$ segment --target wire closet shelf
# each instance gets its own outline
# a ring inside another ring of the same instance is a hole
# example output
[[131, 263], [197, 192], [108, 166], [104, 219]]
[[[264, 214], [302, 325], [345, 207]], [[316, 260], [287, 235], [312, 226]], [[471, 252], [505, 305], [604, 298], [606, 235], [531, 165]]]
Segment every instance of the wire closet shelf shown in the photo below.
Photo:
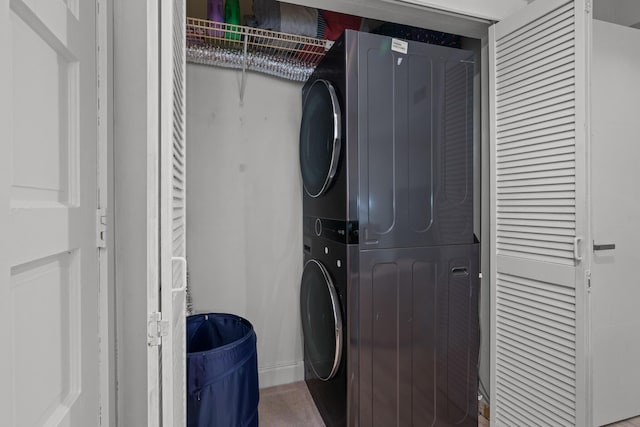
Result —
[[[187, 17], [186, 28], [187, 62], [230, 68], [255, 71], [294, 81], [306, 81], [332, 44], [332, 41], [238, 25]], [[241, 91], [244, 92], [244, 75], [243, 78], [243, 87]]]

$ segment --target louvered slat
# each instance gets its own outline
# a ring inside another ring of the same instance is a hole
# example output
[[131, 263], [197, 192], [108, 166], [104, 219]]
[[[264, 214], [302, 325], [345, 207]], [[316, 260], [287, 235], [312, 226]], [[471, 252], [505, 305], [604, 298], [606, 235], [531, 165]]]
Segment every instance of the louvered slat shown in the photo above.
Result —
[[533, 158], [548, 157], [554, 157], [565, 154], [569, 154], [568, 159], [565, 156], [564, 160], [571, 160], [574, 156], [575, 148], [572, 133], [557, 133], [546, 137], [526, 139], [508, 144], [504, 143], [498, 147], [501, 158], [500, 168], [508, 166], [510, 162], [521, 160], [528, 160]]
[[[558, 80], [557, 79], [552, 82], [547, 80], [546, 85], [541, 85], [541, 87], [534, 88], [530, 87], [519, 95], [521, 96], [509, 97], [505, 96], [496, 101], [500, 110], [508, 106], [512, 106], [512, 108], [516, 108], [521, 105], [547, 99], [553, 99], [568, 90], [569, 92], [573, 93], [574, 89], [572, 79]], [[563, 70], [559, 74], [565, 74]]]
[[[575, 206], [569, 205], [568, 206], [566, 200], [557, 200], [558, 203], [551, 203], [555, 201], [550, 199], [546, 200], [532, 200], [516, 201], [506, 200], [497, 206], [497, 213], [518, 212], [549, 212], [551, 209], [555, 212], [570, 213], [575, 213]], [[525, 202], [523, 203], [517, 203], [519, 202]]]
[[533, 144], [537, 141], [552, 141], [556, 140], [559, 134], [563, 134], [567, 132], [571, 132], [575, 130], [574, 123], [570, 123], [563, 125], [558, 125], [555, 127], [544, 127], [524, 134], [518, 134], [511, 136], [501, 135], [499, 144], [503, 149], [517, 145], [514, 143], [522, 143], [525, 145], [529, 145]]
[[569, 85], [575, 85], [574, 73], [570, 70], [564, 72], [560, 69], [542, 78], [532, 78], [531, 80], [518, 83], [508, 87], [497, 93], [505, 101], [518, 101], [528, 97], [533, 97], [544, 93], [548, 93], [553, 85], [559, 88]]
[[521, 239], [528, 235], [540, 235], [540, 237], [553, 242], [568, 238], [573, 242], [573, 234], [566, 230], [562, 229], [555, 229], [540, 227], [533, 229], [525, 227], [515, 226], [503, 226], [497, 230], [505, 233], [505, 236], [516, 235]]
[[[174, 209], [173, 210], [172, 227], [174, 235], [172, 253], [174, 257], [185, 257], [183, 241], [185, 232], [184, 197], [186, 180], [184, 163], [185, 153], [184, 147], [185, 135], [185, 72], [184, 68], [185, 60], [185, 15], [184, 2], [180, 0], [174, 0], [172, 37], [173, 71], [172, 85], [173, 99], [173, 111], [172, 138], [173, 160], [172, 164], [173, 190], [172, 197]], [[174, 282], [174, 287], [179, 287], [183, 284]], [[181, 281], [181, 277], [177, 276], [176, 280]]]
[[501, 168], [498, 172], [498, 176], [505, 179], [505, 180], [510, 179], [514, 181], [520, 181], [525, 180], [564, 176], [575, 176], [575, 161], [570, 161], [563, 164], [543, 164], [533, 165], [525, 170], [525, 167], [510, 169]]
[[171, 0], [160, 3], [160, 24], [159, 28], [161, 55], [160, 91], [161, 159], [160, 165], [161, 185], [160, 190], [161, 234], [160, 254], [161, 276], [160, 284], [162, 321], [169, 321], [169, 327], [161, 341], [162, 363], [162, 425], [186, 426], [186, 331], [187, 293], [182, 290], [186, 287], [185, 202], [186, 192], [185, 139], [185, 0]]
[[535, 239], [524, 239], [520, 236], [512, 238], [504, 238], [500, 240], [506, 245], [511, 245], [515, 247], [520, 246], [531, 246], [537, 248], [550, 248], [561, 251], [568, 249], [572, 249], [573, 242], [563, 243], [549, 242], [544, 238], [545, 234]]
[[[524, 400], [531, 408], [531, 403], [535, 403], [537, 407], [545, 407], [545, 412], [544, 416], [534, 416], [536, 421], [540, 422], [541, 419], [545, 420], [545, 426], [551, 426], [555, 425], [562, 426], [571, 426], [575, 417], [573, 413], [566, 413], [563, 409], [558, 407], [564, 404], [562, 401], [553, 399], [544, 388], [539, 387], [526, 378], [514, 377], [506, 372], [500, 375], [500, 380], [512, 387], [518, 387], [520, 383], [526, 384], [529, 391], [524, 397], [517, 394], [512, 397], [517, 399], [522, 404]], [[531, 423], [527, 424], [517, 424], [520, 425], [533, 425]]]
[[545, 402], [544, 406], [550, 406], [559, 410], [558, 415], [563, 416], [570, 415], [565, 412], [565, 408], [574, 404], [575, 402], [567, 397], [564, 393], [558, 393], [555, 389], [551, 388], [537, 377], [524, 372], [505, 367], [503, 374], [503, 378], [509, 378], [509, 381], [512, 385], [518, 381], [523, 381], [529, 389], [535, 392], [536, 396]]
[[517, 158], [508, 158], [503, 161], [498, 170], [515, 172], [536, 170], [534, 168], [544, 168], [548, 170], [554, 169], [558, 167], [575, 167], [574, 154], [569, 150], [564, 150], [552, 149], [554, 154], [549, 154], [545, 149], [538, 151], [530, 151]]
[[[520, 179], [512, 177], [505, 178], [499, 181], [498, 188], [506, 191], [531, 192], [536, 192], [547, 191], [551, 192], [556, 191], [560, 191], [565, 188], [570, 189], [575, 189], [574, 181], [571, 175], [559, 175], [558, 177], [546, 178], [524, 179]], [[524, 188], [510, 188], [511, 187], [526, 187]]]
[[570, 20], [573, 15], [573, 6], [569, 1], [566, 4], [549, 14], [535, 20], [523, 26], [517, 30], [496, 40], [496, 44], [502, 51], [509, 52], [510, 49], [517, 48], [519, 44], [530, 43], [534, 39], [536, 35], [545, 30], [556, 23]]
[[540, 248], [548, 248], [560, 250], [565, 250], [572, 249], [573, 245], [573, 238], [571, 235], [549, 234], [557, 229], [547, 229], [544, 227], [539, 227], [534, 230], [527, 230], [528, 232], [519, 231], [516, 226], [507, 227], [499, 229], [502, 235], [501, 240], [505, 245], [509, 245], [516, 246], [520, 245], [525, 246], [534, 246]]
[[555, 235], [540, 233], [525, 233], [514, 231], [504, 230], [503, 228], [502, 232], [505, 239], [511, 238], [523, 240], [538, 240], [544, 242], [561, 243], [572, 244], [574, 239], [570, 236]]
[[548, 364], [549, 367], [556, 367], [556, 369], [568, 369], [575, 361], [575, 356], [564, 353], [563, 349], [552, 343], [546, 346], [540, 343], [543, 339], [533, 345], [528, 334], [524, 337], [519, 330], [510, 330], [506, 327], [502, 326], [498, 328], [498, 336], [505, 341], [509, 342], [513, 349], [517, 349], [533, 356], [544, 363]]
[[573, 244], [565, 238], [575, 237], [575, 152], [574, 148], [575, 110], [575, 96], [571, 88], [574, 77], [574, 17], [572, 1], [496, 41], [496, 142], [497, 148], [496, 171], [497, 202], [504, 200], [525, 200], [535, 192], [538, 198], [560, 199], [564, 209], [556, 209], [557, 204], [522, 204], [516, 209], [497, 208], [496, 223], [496, 244], [498, 254], [541, 260], [568, 265], [573, 265]]
[[508, 110], [500, 111], [498, 119], [521, 113], [529, 110], [533, 110], [555, 104], [559, 100], [565, 101], [573, 99], [573, 88], [570, 86], [564, 86], [552, 91], [540, 94], [533, 97], [529, 97], [509, 103], [503, 103], [502, 107], [510, 106]]
[[558, 348], [562, 348], [568, 351], [572, 351], [575, 356], [575, 343], [570, 334], [559, 334], [557, 330], [552, 334], [542, 330], [541, 328], [528, 325], [528, 321], [524, 319], [512, 318], [507, 314], [505, 313], [502, 318], [501, 324], [505, 327], [515, 330], [524, 335], [532, 335], [537, 337], [542, 340], [546, 340], [551, 343], [553, 343]]
[[[509, 57], [503, 56], [499, 66], [497, 68], [497, 74], [500, 79], [499, 84], [503, 84], [510, 79], [515, 78], [521, 78], [530, 68], [539, 64], [540, 66], [556, 62], [554, 58], [562, 57], [566, 55], [568, 47], [572, 45], [572, 25], [567, 25], [560, 33], [548, 34], [542, 38], [538, 38], [535, 42], [528, 44], [526, 48], [515, 51], [515, 53]], [[517, 75], [512, 72], [516, 70], [520, 70]], [[502, 78], [507, 75], [510, 77]]]
[[539, 383], [549, 390], [552, 394], [564, 396], [568, 401], [573, 401], [567, 397], [575, 394], [575, 381], [568, 377], [560, 375], [556, 372], [548, 373], [543, 373], [538, 364], [525, 359], [521, 359], [514, 357], [507, 352], [500, 365], [501, 369], [505, 371], [518, 372], [525, 377], [533, 377], [537, 378]]
[[497, 402], [504, 419], [512, 419], [526, 425], [530, 415], [544, 421], [546, 425], [571, 425], [575, 420], [575, 364], [576, 360], [575, 339], [575, 290], [567, 287], [499, 273], [497, 279], [497, 297], [498, 301], [496, 338], [499, 350], [496, 360], [498, 391]]
[[[546, 330], [550, 332], [557, 329], [569, 333], [575, 333], [575, 328], [561, 316], [549, 315], [549, 311], [529, 306], [517, 306], [518, 301], [517, 298], [509, 298], [508, 296], [504, 296], [499, 302], [500, 309], [515, 315], [520, 314], [534, 318], [527, 320], [530, 322], [545, 325]], [[545, 320], [540, 319], [542, 316]], [[521, 312], [516, 311], [521, 309]], [[543, 316], [549, 316], [547, 318]]]
[[572, 110], [575, 106], [573, 101], [568, 94], [563, 97], [561, 96], [552, 101], [547, 101], [544, 106], [542, 103], [532, 105], [513, 111], [507, 111], [503, 116], [498, 118], [498, 123], [505, 127], [513, 123], [518, 123], [527, 120], [531, 123], [539, 123], [541, 119], [544, 120], [549, 117], [560, 114], [568, 110]]
[[[172, 227], [172, 257], [186, 257], [185, 194], [186, 183], [185, 168], [185, 47], [185, 25], [186, 17], [184, 0], [173, 0], [173, 52], [172, 89], [173, 95], [172, 128]], [[173, 302], [174, 306], [172, 324], [173, 334], [174, 404], [174, 425], [184, 425], [186, 418], [186, 368], [185, 364], [186, 352], [186, 296], [184, 292], [178, 292], [173, 295]], [[173, 280], [173, 288], [177, 289], [187, 285], [183, 282], [186, 276], [185, 265], [181, 263], [174, 263]]]

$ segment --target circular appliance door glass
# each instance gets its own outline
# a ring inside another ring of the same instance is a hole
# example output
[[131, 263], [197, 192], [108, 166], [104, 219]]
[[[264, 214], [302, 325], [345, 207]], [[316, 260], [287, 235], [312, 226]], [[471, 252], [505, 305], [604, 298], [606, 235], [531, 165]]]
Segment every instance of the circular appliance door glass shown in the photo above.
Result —
[[300, 134], [300, 163], [303, 182], [306, 193], [313, 197], [318, 197], [324, 193], [330, 185], [336, 172], [339, 159], [341, 143], [341, 113], [336, 93], [333, 87], [328, 81], [319, 79], [313, 83], [304, 101]]
[[335, 376], [340, 364], [342, 349], [342, 317], [340, 313], [340, 306], [335, 288], [325, 267], [319, 262], [315, 260], [310, 260], [305, 265], [302, 277], [301, 290], [301, 308], [303, 332], [305, 345], [305, 355], [314, 372], [319, 379], [326, 381]]

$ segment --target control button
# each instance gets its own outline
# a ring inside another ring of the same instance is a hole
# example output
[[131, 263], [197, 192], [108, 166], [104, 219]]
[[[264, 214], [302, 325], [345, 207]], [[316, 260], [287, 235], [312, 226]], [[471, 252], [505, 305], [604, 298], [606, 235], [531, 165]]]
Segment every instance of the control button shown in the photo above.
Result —
[[337, 260], [337, 261], [336, 263], [338, 268], [340, 268], [342, 264], [341, 261], [342, 260]]
[[328, 254], [329, 252], [329, 251], [328, 247], [325, 247], [324, 250], [325, 254]]
[[315, 232], [317, 236], [321, 236], [322, 232], [322, 224], [320, 218], [317, 218], [315, 222]]

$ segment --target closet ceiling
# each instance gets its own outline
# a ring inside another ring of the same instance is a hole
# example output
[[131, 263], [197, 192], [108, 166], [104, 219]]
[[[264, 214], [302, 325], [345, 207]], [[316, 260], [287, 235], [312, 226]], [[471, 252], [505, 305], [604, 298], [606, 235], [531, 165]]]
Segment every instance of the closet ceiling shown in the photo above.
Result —
[[[487, 36], [487, 28], [490, 23], [497, 21], [523, 7], [527, 4], [527, 0], [485, 0], [481, 1], [473, 0], [290, 0], [289, 3], [344, 13], [368, 18], [398, 23], [475, 38], [482, 38]], [[187, 0], [187, 16], [206, 19], [206, 0]], [[251, 14], [252, 0], [240, 0], [241, 15]]]
[[433, 9], [439, 9], [463, 15], [497, 21], [502, 19], [528, 4], [527, 0], [490, 0], [481, 2], [465, 0], [394, 0], [394, 1], [410, 3]]
[[[313, 7], [384, 21], [397, 23], [474, 38], [482, 38], [487, 36], [487, 29], [491, 21], [484, 18], [472, 18], [442, 9], [441, 5], [448, 4], [448, 0], [439, 0], [432, 2], [430, 7], [401, 0], [291, 0], [290, 3]], [[478, 1], [458, 0], [456, 2], [474, 4]], [[516, 2], [526, 4], [524, 0], [500, 0], [498, 1]]]

